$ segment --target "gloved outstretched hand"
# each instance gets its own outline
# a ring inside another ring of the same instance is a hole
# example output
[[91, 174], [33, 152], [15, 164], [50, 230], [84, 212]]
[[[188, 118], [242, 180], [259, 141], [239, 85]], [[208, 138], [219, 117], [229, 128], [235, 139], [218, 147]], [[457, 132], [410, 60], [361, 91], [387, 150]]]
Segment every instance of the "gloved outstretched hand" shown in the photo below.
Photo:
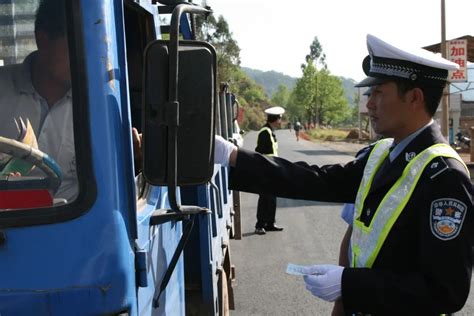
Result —
[[224, 138], [218, 135], [215, 136], [214, 158], [214, 163], [223, 165], [224, 166], [228, 166], [229, 164], [229, 159], [231, 154], [233, 150], [238, 148], [231, 142], [225, 140]]
[[306, 285], [306, 289], [310, 291], [313, 295], [318, 297], [326, 301], [332, 302], [336, 300], [341, 297], [341, 285], [342, 275], [344, 267], [336, 265], [326, 264], [328, 265], [318, 265], [308, 266], [305, 273], [309, 274], [304, 276], [304, 280]]

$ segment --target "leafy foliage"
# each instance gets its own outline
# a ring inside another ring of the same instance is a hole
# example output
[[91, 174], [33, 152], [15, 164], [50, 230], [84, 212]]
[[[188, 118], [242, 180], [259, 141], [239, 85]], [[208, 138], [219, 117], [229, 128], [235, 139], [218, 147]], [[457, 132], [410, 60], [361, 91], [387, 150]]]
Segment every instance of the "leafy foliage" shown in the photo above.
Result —
[[240, 49], [237, 42], [233, 38], [227, 22], [223, 16], [216, 18], [213, 14], [206, 18], [196, 16], [196, 26], [198, 39], [206, 41], [213, 45], [217, 53], [217, 78], [218, 82], [225, 82], [229, 83], [230, 90], [236, 95], [241, 106], [244, 111], [244, 118], [240, 125], [243, 130], [250, 129], [259, 129], [265, 121], [265, 116], [263, 111], [270, 103], [262, 86], [259, 85], [242, 71], [240, 67]]
[[245, 67], [241, 67], [242, 70], [258, 84], [264, 87], [267, 96], [271, 97], [277, 91], [279, 86], [282, 85], [286, 86], [291, 91], [294, 87], [296, 82], [296, 78], [291, 77], [282, 73], [274, 71], [263, 71], [249, 68]]
[[[305, 62], [301, 65], [302, 76], [294, 82], [291, 77], [283, 78], [284, 75], [274, 72], [259, 72], [265, 75], [262, 84], [272, 87], [269, 93], [266, 90], [247, 74], [257, 72], [250, 69], [243, 71], [240, 65], [240, 49], [230, 30], [227, 22], [223, 16], [216, 17], [212, 14], [206, 18], [202, 16], [196, 16], [197, 39], [207, 41], [216, 48], [218, 68], [218, 82], [228, 82], [231, 92], [235, 93], [244, 112], [243, 121], [240, 122], [242, 129], [259, 129], [265, 120], [264, 109], [271, 105], [277, 105], [285, 107], [287, 111], [286, 117], [293, 122], [297, 120], [315, 125], [338, 125], [342, 123], [354, 123], [354, 113], [351, 113], [345, 93], [351, 90], [344, 89], [343, 82], [347, 84], [346, 80], [333, 76], [327, 68], [326, 57], [321, 44], [316, 36], [309, 47], [309, 53], [305, 58]], [[271, 100], [268, 99], [267, 93], [271, 96]]]
[[344, 95], [344, 91], [342, 87], [341, 82], [337, 77], [331, 75], [326, 69], [321, 72], [321, 82], [319, 92], [320, 101], [317, 108], [318, 118], [318, 123], [320, 124], [333, 125], [338, 124], [351, 114], [350, 113], [347, 100]]
[[316, 139], [330, 141], [339, 141], [344, 140], [346, 139], [349, 132], [349, 131], [345, 130], [331, 129], [315, 129], [308, 131], [309, 136], [310, 135], [311, 139]]
[[288, 89], [285, 85], [279, 85], [276, 92], [272, 95], [271, 100], [271, 104], [281, 106], [286, 108], [287, 105], [289, 100], [290, 95], [290, 91]]
[[217, 19], [212, 14], [206, 18], [200, 16], [196, 16], [196, 21], [197, 39], [203, 40], [208, 42], [216, 48], [217, 55], [218, 83], [225, 82], [229, 83], [230, 89], [237, 97], [241, 106], [244, 110], [244, 119], [240, 124], [242, 129], [258, 129], [265, 122], [265, 116], [263, 111], [270, 103], [263, 88], [243, 72], [240, 67], [240, 49], [236, 40], [234, 40], [228, 24], [224, 17], [220, 15]]
[[[348, 106], [348, 102], [344, 94], [344, 90], [341, 80], [330, 73], [325, 62], [325, 54], [316, 36], [310, 46], [310, 52], [306, 57], [306, 63], [301, 64], [303, 75], [297, 82], [292, 94], [291, 99], [294, 104], [289, 108], [292, 116], [300, 120], [303, 116], [305, 121], [315, 126], [322, 125], [331, 125], [338, 124], [346, 120], [350, 115], [350, 110]], [[316, 65], [321, 65], [322, 69], [318, 70]]]
[[240, 49], [237, 43], [233, 38], [227, 22], [223, 16], [219, 16], [217, 20], [214, 15], [210, 14], [207, 18], [201, 15], [196, 15], [196, 23], [197, 39], [208, 42], [216, 48], [217, 56], [218, 82], [228, 82], [230, 79], [233, 71], [239, 70], [240, 66]]
[[246, 130], [250, 129], [255, 130], [259, 129], [265, 122], [265, 116], [263, 110], [269, 106], [269, 102], [262, 86], [258, 85], [243, 72], [240, 69], [232, 73], [230, 80], [232, 91], [236, 94], [241, 105], [244, 110], [244, 115], [243, 120], [240, 124], [242, 129]]
[[[316, 65], [319, 63], [325, 69], [327, 69], [327, 65], [325, 61], [326, 57], [327, 56], [323, 53], [323, 49], [317, 37], [318, 36], [315, 36], [310, 46], [310, 52], [306, 57], [306, 62], [308, 65], [313, 63]], [[306, 67], [303, 63], [302, 68]]]

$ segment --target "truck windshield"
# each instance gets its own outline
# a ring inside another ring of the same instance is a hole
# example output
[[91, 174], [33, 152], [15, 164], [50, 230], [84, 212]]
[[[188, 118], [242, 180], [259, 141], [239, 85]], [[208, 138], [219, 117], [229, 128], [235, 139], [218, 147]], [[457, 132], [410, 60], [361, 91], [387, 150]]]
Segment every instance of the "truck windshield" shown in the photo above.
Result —
[[2, 0], [0, 15], [2, 22], [0, 31], [0, 209], [17, 210], [65, 204], [73, 202], [78, 195], [78, 186], [73, 121], [73, 107], [65, 5], [63, 0]]

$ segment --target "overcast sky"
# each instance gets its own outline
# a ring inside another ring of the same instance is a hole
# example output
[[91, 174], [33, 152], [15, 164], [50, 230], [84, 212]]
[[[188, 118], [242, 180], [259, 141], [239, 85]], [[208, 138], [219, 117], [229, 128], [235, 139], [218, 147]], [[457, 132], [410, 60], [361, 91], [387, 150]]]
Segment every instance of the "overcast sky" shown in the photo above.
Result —
[[[241, 50], [241, 65], [265, 71], [274, 70], [298, 78], [301, 74], [300, 66], [309, 51], [309, 47], [314, 37], [317, 36], [327, 57], [328, 68], [333, 74], [359, 80], [365, 77], [361, 67], [362, 60], [367, 55], [366, 34], [371, 33], [391, 42], [422, 47], [441, 42], [441, 0], [286, 0], [207, 0], [216, 15], [223, 15], [229, 24], [230, 29]], [[466, 35], [474, 35], [474, 0], [446, 0], [446, 38], [450, 39]]]

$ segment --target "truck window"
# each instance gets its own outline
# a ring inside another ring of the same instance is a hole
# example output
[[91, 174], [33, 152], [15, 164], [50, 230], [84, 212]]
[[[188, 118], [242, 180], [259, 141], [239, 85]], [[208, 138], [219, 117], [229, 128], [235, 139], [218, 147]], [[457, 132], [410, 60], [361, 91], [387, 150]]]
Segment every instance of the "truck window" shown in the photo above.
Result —
[[132, 125], [141, 132], [142, 128], [141, 118], [142, 114], [141, 109], [142, 105], [143, 69], [143, 53], [147, 44], [156, 39], [156, 35], [153, 17], [152, 13], [149, 12], [138, 4], [134, 2], [129, 1], [124, 3], [125, 32], [126, 36], [127, 59], [128, 71], [129, 89], [132, 120]]
[[8, 0], [1, 3], [0, 19], [2, 23], [0, 30], [0, 105], [0, 221], [6, 210], [10, 214], [15, 211], [35, 217], [36, 212], [24, 213], [25, 209], [34, 209], [66, 206], [74, 202], [79, 194], [73, 119], [73, 94], [69, 54], [66, 9], [65, 0]]

